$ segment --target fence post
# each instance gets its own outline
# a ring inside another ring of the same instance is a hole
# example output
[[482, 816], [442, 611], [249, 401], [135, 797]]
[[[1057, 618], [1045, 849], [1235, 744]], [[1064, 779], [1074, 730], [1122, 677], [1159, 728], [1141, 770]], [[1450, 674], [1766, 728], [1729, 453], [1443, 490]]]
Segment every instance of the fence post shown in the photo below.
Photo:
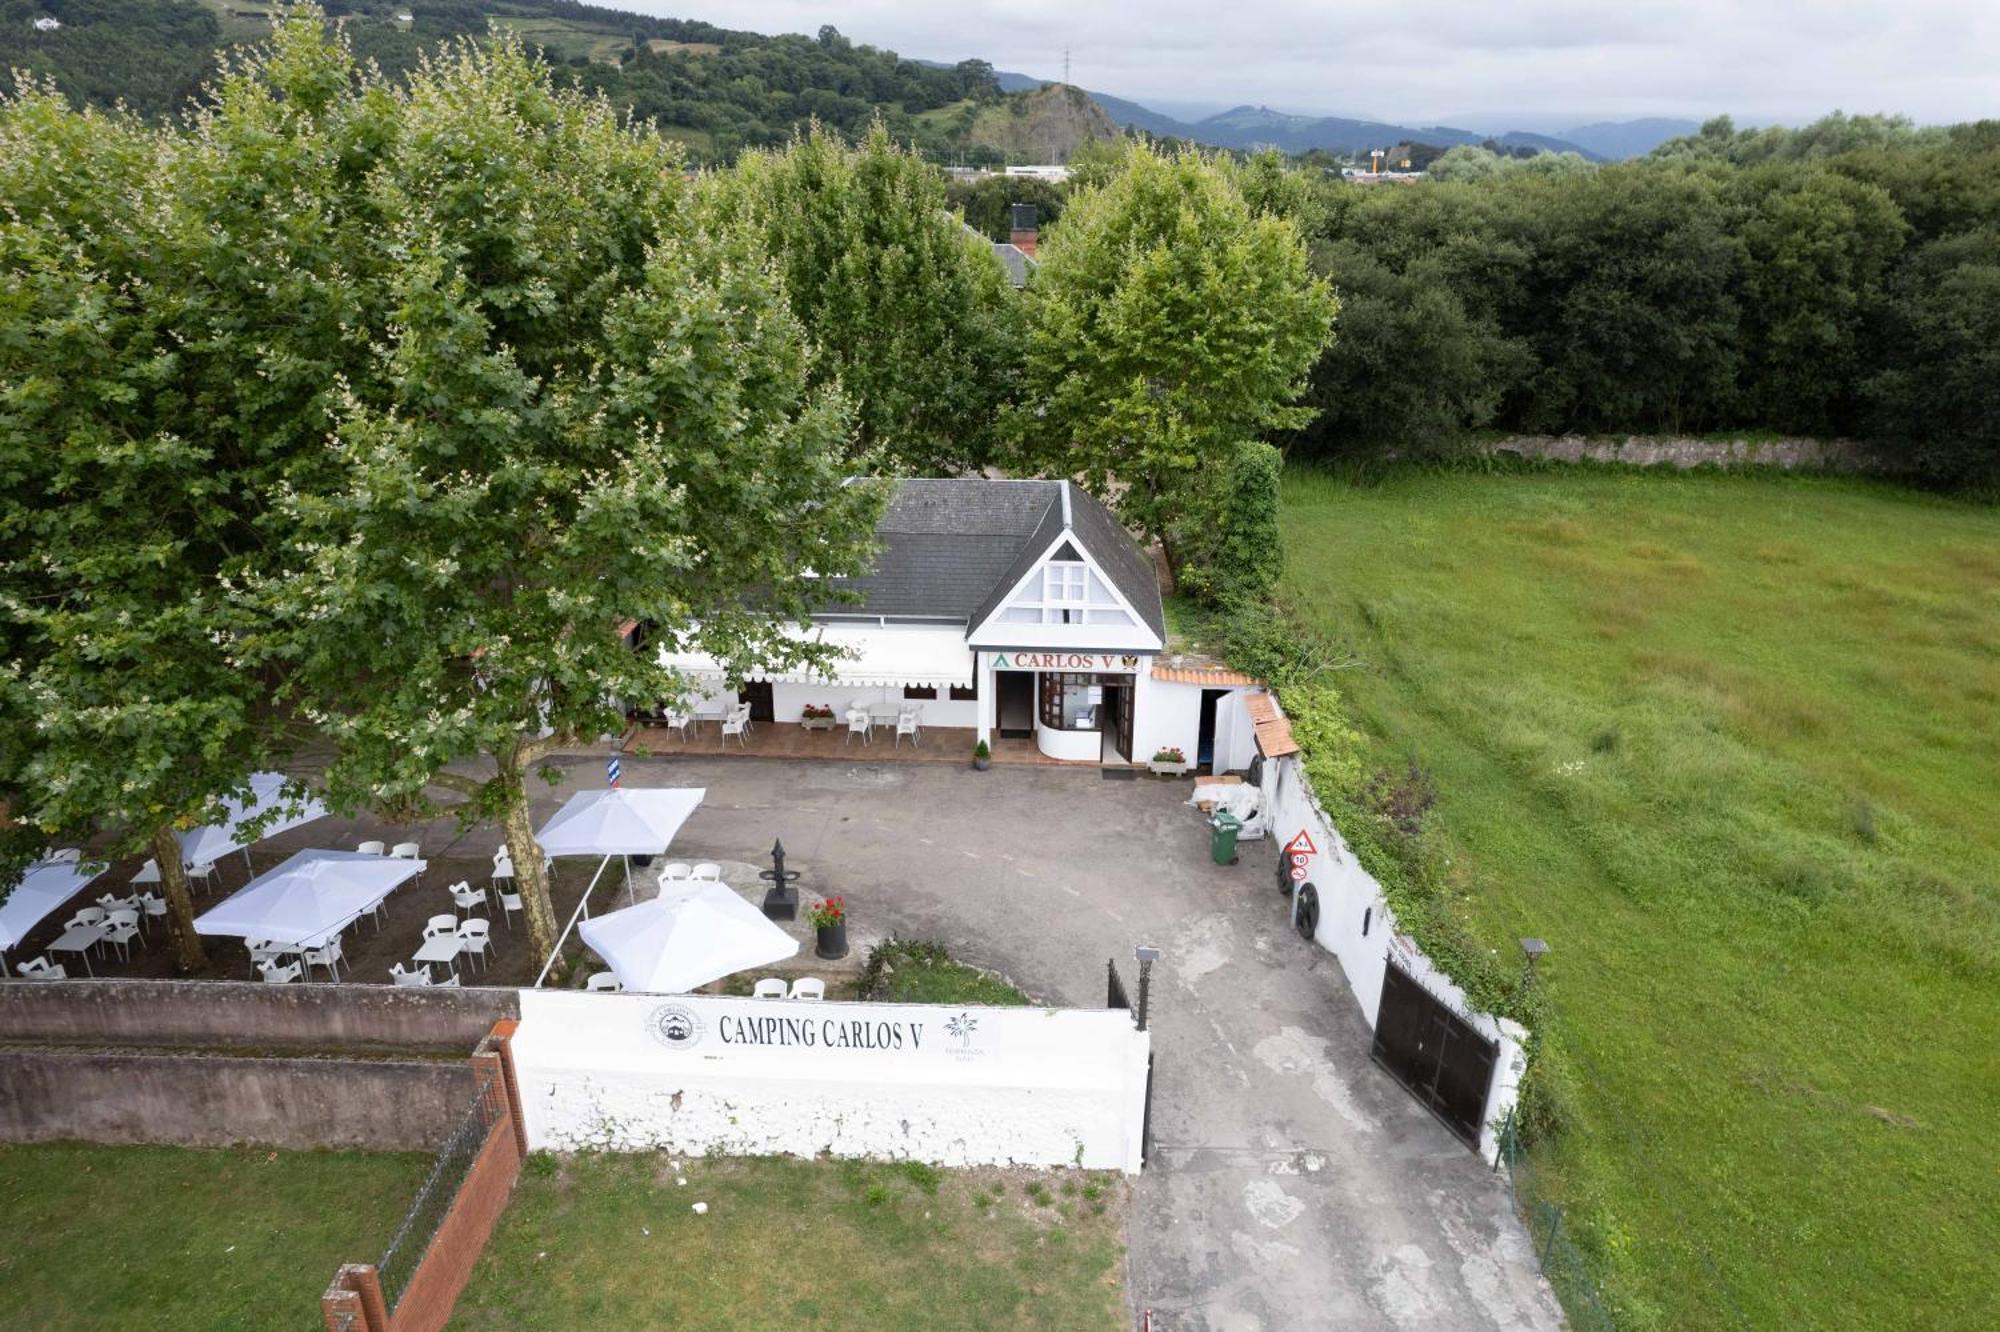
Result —
[[332, 1284], [322, 1296], [323, 1314], [328, 1332], [390, 1332], [389, 1316], [375, 1267], [367, 1264], [347, 1264], [338, 1269]]
[[488, 1078], [489, 1094], [498, 1097], [503, 1104], [520, 1155], [524, 1160], [529, 1151], [520, 1094], [511, 1049], [511, 1038], [519, 1025], [518, 1019], [501, 1019], [496, 1022], [470, 1059], [476, 1076]]
[[1540, 1265], [1545, 1275], [1548, 1270], [1550, 1256], [1560, 1230], [1564, 1213], [1561, 1205], [1552, 1205], [1553, 1217], [1549, 1233], [1544, 1243], [1540, 1259]]

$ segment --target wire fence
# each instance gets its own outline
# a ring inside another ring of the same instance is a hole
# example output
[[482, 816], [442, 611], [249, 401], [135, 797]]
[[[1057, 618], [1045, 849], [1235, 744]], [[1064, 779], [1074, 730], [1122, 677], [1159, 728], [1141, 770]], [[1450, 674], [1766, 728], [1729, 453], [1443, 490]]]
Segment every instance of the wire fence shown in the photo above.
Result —
[[491, 1073], [482, 1076], [474, 1096], [435, 1159], [411, 1207], [399, 1225], [376, 1267], [386, 1306], [394, 1312], [495, 1124], [506, 1115], [504, 1095]]
[[1577, 1245], [1572, 1232], [1565, 1228], [1565, 1205], [1545, 1195], [1545, 1179], [1519, 1136], [1511, 1110], [1500, 1131], [1497, 1170], [1504, 1165], [1511, 1183], [1517, 1209], [1535, 1245], [1539, 1266], [1559, 1301], [1574, 1332], [1609, 1332], [1617, 1326], [1589, 1261]]

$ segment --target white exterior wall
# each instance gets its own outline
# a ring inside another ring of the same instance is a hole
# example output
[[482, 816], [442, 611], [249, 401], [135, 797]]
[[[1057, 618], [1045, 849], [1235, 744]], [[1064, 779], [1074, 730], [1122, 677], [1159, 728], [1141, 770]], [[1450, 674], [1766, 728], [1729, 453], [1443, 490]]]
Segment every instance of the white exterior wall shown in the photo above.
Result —
[[1480, 1152], [1490, 1162], [1498, 1156], [1497, 1130], [1518, 1098], [1519, 1083], [1526, 1068], [1525, 1044], [1529, 1033], [1517, 1023], [1471, 1009], [1463, 990], [1437, 969], [1408, 936], [1400, 934], [1380, 886], [1360, 864], [1321, 807], [1296, 755], [1266, 763], [1262, 783], [1264, 813], [1273, 842], [1282, 849], [1303, 830], [1309, 835], [1317, 852], [1308, 859], [1309, 880], [1317, 891], [1320, 913], [1314, 941], [1337, 956], [1348, 984], [1371, 1029], [1376, 1025], [1389, 951], [1394, 948], [1399, 965], [1482, 1034], [1497, 1043], [1499, 1052], [1482, 1122]]
[[[1076, 1166], [1138, 1173], [1141, 1161], [1149, 1034], [1135, 1030], [1129, 1012], [844, 1003], [522, 990], [521, 1025], [512, 1042], [530, 1149], [641, 1151], [910, 1159], [951, 1166], [994, 1165]], [[658, 1033], [672, 1009], [689, 1020], [695, 1039], [672, 1044]]]
[[[870, 704], [898, 705], [904, 701], [902, 688], [867, 685], [774, 683], [772, 687], [774, 719], [781, 723], [796, 723], [801, 720], [803, 708], [808, 705], [833, 706], [838, 721], [851, 701], [864, 701]], [[911, 701], [923, 708], [923, 719], [926, 726], [971, 728], [978, 725], [979, 703], [973, 700], [950, 700], [948, 687], [938, 686], [938, 699]]]
[[1144, 763], [1163, 747], [1179, 747], [1191, 764], [1197, 755], [1202, 687], [1160, 680], [1153, 677], [1149, 668], [1141, 672], [1135, 695], [1133, 761]]

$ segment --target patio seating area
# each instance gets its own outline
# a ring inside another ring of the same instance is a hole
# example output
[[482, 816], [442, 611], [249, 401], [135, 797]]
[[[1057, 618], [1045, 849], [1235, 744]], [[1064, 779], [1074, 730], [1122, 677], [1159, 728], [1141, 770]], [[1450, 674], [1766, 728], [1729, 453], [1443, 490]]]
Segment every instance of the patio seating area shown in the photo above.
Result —
[[[627, 749], [665, 757], [725, 755], [772, 759], [969, 764], [978, 737], [974, 728], [921, 726], [920, 737], [896, 737], [897, 719], [892, 712], [886, 725], [872, 720], [868, 735], [855, 734], [844, 717], [832, 729], [808, 727], [798, 723], [756, 722], [744, 735], [724, 734], [717, 725], [696, 723], [684, 728], [640, 723], [628, 738]], [[1041, 766], [1069, 766], [1040, 752], [1032, 739], [995, 737], [989, 743], [993, 763]]]

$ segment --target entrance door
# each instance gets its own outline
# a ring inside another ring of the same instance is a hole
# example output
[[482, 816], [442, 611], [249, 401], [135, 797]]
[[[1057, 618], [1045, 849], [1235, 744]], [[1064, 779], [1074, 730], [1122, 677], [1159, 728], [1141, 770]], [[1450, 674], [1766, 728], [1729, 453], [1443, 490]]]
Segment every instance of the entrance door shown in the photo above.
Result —
[[[1100, 723], [1104, 734], [1102, 760], [1109, 762], [1133, 762], [1132, 747], [1134, 703], [1134, 689], [1130, 683], [1107, 683], [1102, 684], [1103, 706]], [[1099, 677], [1108, 680], [1112, 677]]]
[[738, 701], [750, 704], [750, 719], [754, 722], [772, 722], [775, 718], [773, 687], [769, 681], [747, 683], [739, 692]]
[[1197, 751], [1195, 757], [1196, 764], [1213, 772], [1219, 771], [1215, 765], [1215, 751], [1217, 707], [1221, 699], [1227, 696], [1229, 691], [1220, 689], [1208, 689], [1202, 691], [1198, 717]]
[[1392, 960], [1385, 973], [1371, 1056], [1469, 1147], [1477, 1149], [1498, 1049]]
[[1033, 738], [1035, 725], [1034, 673], [1025, 671], [1000, 671], [995, 673], [996, 685], [996, 723], [1001, 736], [1013, 738]]

